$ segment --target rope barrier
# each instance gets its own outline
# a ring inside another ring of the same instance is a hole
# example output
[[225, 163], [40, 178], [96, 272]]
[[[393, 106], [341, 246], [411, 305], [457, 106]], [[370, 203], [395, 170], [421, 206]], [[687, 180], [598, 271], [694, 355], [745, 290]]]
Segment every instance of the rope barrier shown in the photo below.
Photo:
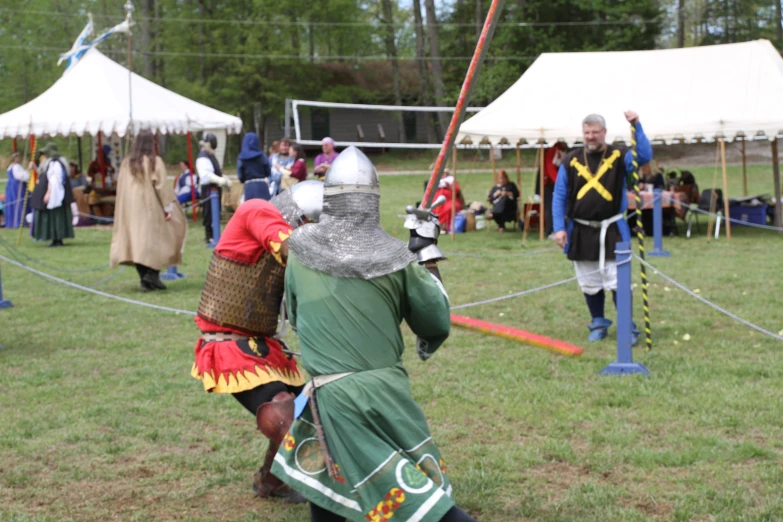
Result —
[[748, 321], [726, 310], [718, 305], [713, 303], [692, 291], [691, 290], [660, 271], [660, 270], [639, 257], [634, 255], [641, 263], [651, 268], [658, 275], [676, 287], [710, 307], [739, 322], [779, 341], [783, 341], [783, 336], [778, 335]]
[[89, 287], [95, 288], [104, 284], [114, 279], [128, 267], [124, 265], [116, 270], [112, 275], [93, 284]]
[[555, 246], [550, 248], [535, 250], [527, 252], [509, 253], [487, 253], [479, 254], [456, 252], [444, 252], [444, 254], [448, 256], [477, 258], [496, 257], [519, 257], [560, 250], [560, 248]]
[[[578, 280], [580, 276], [575, 276], [573, 277], [538, 287], [507, 295], [475, 302], [451, 307], [450, 310], [457, 310], [497, 302], [530, 294], [548, 289], [570, 283]], [[601, 268], [582, 275], [581, 277], [586, 277], [601, 272]], [[629, 260], [617, 263], [618, 266], [630, 263], [630, 258]]]
[[[740, 225], [775, 231], [783, 232], [783, 227], [777, 227], [768, 225], [764, 225], [745, 221], [720, 215], [720, 218]], [[709, 212], [697, 207], [694, 207], [683, 204], [682, 201], [662, 195], [662, 200], [678, 204], [687, 210], [692, 211], [713, 217], [718, 217], [718, 213]]]
[[56, 267], [34, 258], [10, 244], [4, 238], [0, 237], [0, 242], [9, 252], [13, 252], [22, 257], [46, 268], [64, 273], [70, 273], [74, 274], [96, 272], [109, 268], [109, 263], [94, 268], [73, 270]]
[[116, 300], [127, 303], [154, 309], [193, 316], [196, 316], [195, 312], [153, 304], [122, 297], [111, 294], [62, 279], [38, 270], [21, 263], [0, 255], [0, 259], [17, 267], [37, 275], [43, 278], [77, 289], [103, 297]]
[[[107, 298], [116, 300], [130, 304], [147, 307], [170, 312], [195, 316], [195, 312], [157, 305], [118, 296], [97, 290], [93, 288], [77, 284], [40, 271], [25, 264], [0, 255], [0, 259], [9, 263], [17, 267], [28, 271], [45, 279]], [[579, 277], [571, 277], [571, 278], [515, 293], [490, 299], [454, 306], [450, 310], [457, 310], [505, 300], [530, 294], [565, 284], [576, 281]], [[123, 267], [111, 276], [93, 285], [93, 287], [101, 285], [117, 276]], [[600, 269], [583, 275], [588, 276], [600, 272]]]

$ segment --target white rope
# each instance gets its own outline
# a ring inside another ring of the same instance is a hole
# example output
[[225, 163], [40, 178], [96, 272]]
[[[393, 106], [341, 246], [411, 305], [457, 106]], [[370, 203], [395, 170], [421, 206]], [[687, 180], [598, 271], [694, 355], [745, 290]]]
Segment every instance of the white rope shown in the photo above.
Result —
[[[449, 309], [456, 310], [497, 302], [530, 294], [579, 280], [579, 276], [575, 276], [570, 278], [531, 289], [526, 290], [512, 294], [466, 304], [454, 306]], [[586, 277], [602, 271], [601, 269], [598, 269], [584, 274], [580, 277]], [[623, 265], [631, 262], [630, 258], [626, 260], [616, 263], [617, 266]], [[620, 254], [624, 252], [616, 252]]]
[[160, 310], [193, 316], [196, 316], [195, 312], [173, 308], [153, 304], [134, 300], [118, 296], [87, 287], [56, 277], [0, 255], [0, 259], [15, 266], [44, 278], [60, 283], [67, 286], [107, 298], [116, 300], [127, 303], [150, 308]]
[[712, 308], [737, 321], [764, 334], [774, 338], [779, 341], [783, 341], [783, 336], [778, 335], [752, 323], [738, 316], [711, 302], [687, 288], [670, 277], [664, 274], [657, 268], [645, 261], [634, 255], [640, 262], [654, 271], [658, 275], [676, 287]]
[[449, 256], [476, 258], [483, 258], [481, 259], [489, 258], [519, 257], [532, 255], [554, 251], [562, 249], [556, 246], [554, 247], [523, 252], [495, 253], [486, 253], [478, 254], [458, 252], [444, 252], [444, 255]]
[[683, 204], [682, 201], [667, 197], [662, 195], [660, 199], [675, 203], [689, 211], [693, 211], [714, 217], [719, 217], [724, 220], [741, 225], [776, 231], [783, 232], [783, 227], [777, 227], [768, 225], [764, 225], [741, 220], [710, 212], [697, 207], [694, 207]]

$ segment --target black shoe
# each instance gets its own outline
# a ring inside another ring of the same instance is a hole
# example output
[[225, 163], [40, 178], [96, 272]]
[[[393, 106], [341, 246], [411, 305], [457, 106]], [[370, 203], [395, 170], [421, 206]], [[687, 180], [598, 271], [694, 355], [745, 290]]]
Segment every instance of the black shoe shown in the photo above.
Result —
[[155, 290], [155, 288], [153, 287], [148, 283], [143, 280], [140, 283], [140, 291], [144, 293]]
[[59, 247], [64, 246], [62, 240], [53, 240], [49, 247]]
[[158, 273], [150, 271], [145, 274], [142, 279], [142, 284], [146, 283], [152, 289], [166, 290], [167, 288], [164, 283], [160, 279]]

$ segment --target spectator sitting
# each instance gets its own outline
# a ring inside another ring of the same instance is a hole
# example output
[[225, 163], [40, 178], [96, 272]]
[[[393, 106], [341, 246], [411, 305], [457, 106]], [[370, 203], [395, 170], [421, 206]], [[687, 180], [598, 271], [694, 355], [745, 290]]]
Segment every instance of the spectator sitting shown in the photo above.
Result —
[[490, 216], [498, 224], [498, 232], [503, 233], [505, 228], [505, 223], [517, 220], [519, 191], [515, 183], [510, 181], [505, 170], [501, 170], [497, 172], [496, 184], [489, 190], [488, 200], [492, 208]]
[[654, 169], [651, 162], [640, 167], [641, 179], [643, 183], [652, 185], [654, 189], [659, 189], [663, 190], [665, 187], [665, 183], [662, 170], [656, 163]]
[[271, 175], [270, 192], [272, 196], [276, 195], [283, 188], [281, 185], [283, 177], [284, 171], [290, 169], [295, 160], [290, 155], [291, 141], [287, 138], [282, 138], [279, 143], [279, 151], [270, 159]]
[[244, 197], [245, 201], [252, 199], [262, 199], [267, 201], [271, 199], [269, 187], [269, 180], [271, 176], [271, 170], [268, 159], [260, 148], [258, 136], [254, 132], [250, 132], [245, 135], [243, 142], [242, 148], [237, 161], [237, 176], [239, 181], [244, 184]]
[[297, 183], [307, 180], [307, 169], [305, 152], [301, 144], [296, 143], [290, 146], [290, 157], [292, 161], [290, 169], [282, 169], [283, 177], [281, 184], [281, 189], [284, 190], [289, 188]]
[[69, 162], [70, 178], [70, 182], [71, 188], [83, 187], [86, 192], [88, 189], [88, 182], [86, 177], [81, 171], [78, 166], [75, 162]]
[[693, 203], [698, 203], [700, 198], [700, 191], [693, 174], [689, 171], [683, 170], [679, 179], [678, 185], [674, 189], [675, 192], [684, 193], [686, 196], [686, 205], [689, 205]]
[[104, 172], [101, 172], [100, 161], [98, 157], [90, 163], [87, 174], [91, 179], [96, 184], [105, 182], [106, 186], [111, 186], [112, 182], [111, 180], [114, 178], [115, 170], [111, 163], [110, 153], [111, 151], [111, 146], [107, 144], [102, 146]]
[[316, 156], [314, 164], [315, 165], [314, 174], [317, 179], [322, 180], [324, 177], [329, 167], [339, 155], [335, 150], [335, 143], [333, 139], [329, 137], [325, 137], [322, 141], [322, 153]]
[[[192, 189], [194, 180], [187, 160], [183, 160], [179, 162], [180, 174], [176, 177], [175, 188], [176, 196], [179, 203], [182, 205], [192, 201], [194, 195]], [[199, 193], [196, 186], [195, 198], [200, 198]]]

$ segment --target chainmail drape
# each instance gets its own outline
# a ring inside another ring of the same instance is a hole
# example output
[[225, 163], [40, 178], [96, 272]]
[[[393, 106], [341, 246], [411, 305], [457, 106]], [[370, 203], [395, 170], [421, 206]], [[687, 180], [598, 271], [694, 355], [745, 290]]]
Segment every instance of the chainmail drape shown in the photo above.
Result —
[[302, 215], [302, 211], [298, 207], [291, 196], [291, 190], [285, 190], [270, 200], [270, 203], [274, 205], [280, 212], [285, 221], [295, 228], [297, 227], [298, 222]]
[[405, 243], [390, 236], [380, 227], [380, 195], [364, 193], [345, 193], [324, 196], [323, 211], [319, 223], [308, 224], [296, 229], [289, 240], [289, 249], [305, 266], [335, 277], [371, 279], [401, 270], [416, 259]]

